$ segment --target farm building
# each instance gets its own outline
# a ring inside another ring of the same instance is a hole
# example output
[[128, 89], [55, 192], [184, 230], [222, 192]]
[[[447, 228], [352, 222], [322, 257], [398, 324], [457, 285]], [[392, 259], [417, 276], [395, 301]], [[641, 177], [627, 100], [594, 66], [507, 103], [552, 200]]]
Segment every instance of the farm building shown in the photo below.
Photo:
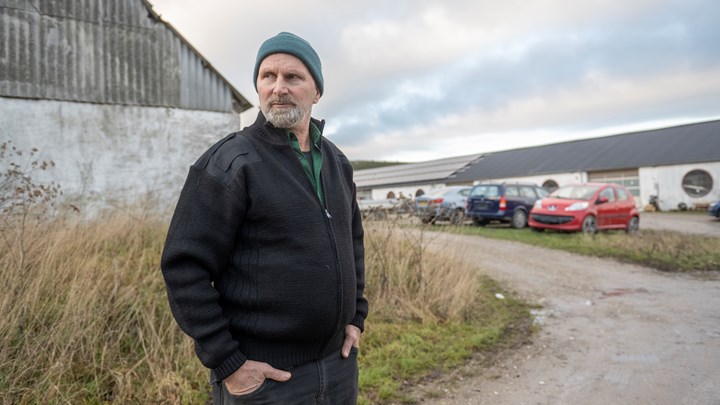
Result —
[[470, 167], [472, 163], [481, 159], [483, 155], [478, 154], [423, 162], [359, 170], [354, 173], [354, 180], [356, 184], [359, 199], [377, 200], [407, 197], [411, 198], [422, 195], [429, 190], [450, 184], [450, 180]]
[[[355, 175], [359, 195], [374, 199], [386, 199], [391, 192], [393, 196], [402, 191], [407, 196], [415, 196], [435, 187], [446, 185], [470, 185], [486, 182], [531, 182], [551, 189], [575, 182], [611, 182], [625, 185], [634, 195], [639, 206], [645, 206], [652, 196], [657, 196], [660, 209], [701, 208], [713, 201], [720, 200], [720, 121], [710, 121], [666, 128], [491, 153], [406, 165], [381, 168], [358, 171]], [[455, 162], [454, 167], [447, 166], [447, 171], [431, 170], [440, 162]]]
[[104, 205], [129, 202], [150, 196], [159, 201], [173, 203], [190, 165], [212, 142], [227, 133], [240, 128], [239, 113], [251, 107], [250, 103], [194, 48], [144, 0], [0, 0], [0, 142], [10, 141], [21, 150], [39, 149], [41, 159], [54, 161], [57, 167], [51, 172], [37, 174], [59, 183], [66, 199], [77, 204], [98, 203]]

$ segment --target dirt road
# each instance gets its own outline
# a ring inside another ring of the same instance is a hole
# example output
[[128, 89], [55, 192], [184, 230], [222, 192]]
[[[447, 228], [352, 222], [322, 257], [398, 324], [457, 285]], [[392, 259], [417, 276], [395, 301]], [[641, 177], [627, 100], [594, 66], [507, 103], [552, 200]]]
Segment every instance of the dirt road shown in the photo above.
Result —
[[430, 249], [459, 248], [468, 261], [478, 264], [479, 269], [505, 285], [530, 302], [543, 305], [536, 315], [541, 330], [532, 343], [501, 357], [495, 365], [477, 375], [446, 386], [447, 396], [440, 398], [424, 399], [425, 403], [444, 404], [720, 404], [720, 279], [716, 276], [711, 279], [688, 275], [663, 273], [651, 269], [510, 242], [460, 235], [438, 234]]

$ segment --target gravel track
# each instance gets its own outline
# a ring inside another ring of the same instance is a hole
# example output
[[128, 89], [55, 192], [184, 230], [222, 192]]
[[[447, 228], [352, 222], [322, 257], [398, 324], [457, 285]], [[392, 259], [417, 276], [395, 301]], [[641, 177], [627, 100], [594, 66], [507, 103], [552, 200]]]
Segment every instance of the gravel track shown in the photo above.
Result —
[[[541, 305], [535, 320], [541, 327], [533, 342], [500, 356], [490, 368], [478, 368], [470, 378], [456, 374], [455, 381], [439, 381], [417, 389], [420, 393], [446, 391], [442, 399], [425, 396], [424, 403], [440, 404], [720, 404], [720, 278], [717, 273], [700, 275], [664, 273], [648, 268], [516, 243], [473, 236], [440, 233], [434, 236], [429, 248], [442, 250], [455, 249], [470, 262], [477, 263], [478, 270], [494, 278], [529, 302]], [[670, 214], [645, 214], [640, 223], [662, 230], [663, 220], [676, 218]], [[681, 226], [667, 221], [672, 229], [691, 232], [699, 227], [685, 223]], [[697, 215], [694, 219], [708, 222], [720, 229], [711, 217]]]

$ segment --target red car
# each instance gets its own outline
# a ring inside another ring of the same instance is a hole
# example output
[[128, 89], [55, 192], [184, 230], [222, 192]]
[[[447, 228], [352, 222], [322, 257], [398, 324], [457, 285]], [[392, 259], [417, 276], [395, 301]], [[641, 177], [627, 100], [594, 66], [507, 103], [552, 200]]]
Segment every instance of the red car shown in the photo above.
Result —
[[622, 186], [614, 184], [598, 183], [585, 183], [565, 186], [557, 189], [548, 196], [536, 202], [531, 211], [528, 224], [534, 230], [540, 231], [547, 229], [566, 231], [581, 231], [585, 233], [594, 233], [599, 230], [622, 229], [630, 233], [636, 232], [639, 228], [639, 214], [636, 208], [632, 194]]

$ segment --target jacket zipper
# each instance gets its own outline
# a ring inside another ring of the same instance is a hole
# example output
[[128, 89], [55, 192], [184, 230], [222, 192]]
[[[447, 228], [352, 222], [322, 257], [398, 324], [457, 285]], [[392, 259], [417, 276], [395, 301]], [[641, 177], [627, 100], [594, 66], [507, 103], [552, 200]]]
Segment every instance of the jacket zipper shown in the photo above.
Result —
[[[337, 300], [338, 310], [336, 316], [335, 326], [323, 348], [321, 353], [325, 352], [332, 342], [333, 338], [341, 326], [342, 316], [344, 310], [343, 303], [343, 282], [342, 271], [339, 258], [339, 254], [337, 248], [337, 244], [332, 227], [331, 222], [332, 216], [325, 205], [320, 199], [311, 181], [307, 176], [301, 162], [293, 149], [289, 147], [291, 153], [294, 157], [297, 165], [303, 174], [307, 184], [312, 192], [314, 199], [319, 205], [325, 218], [326, 229], [334, 255], [335, 265], [338, 281], [338, 287]], [[324, 183], [324, 178], [321, 174], [320, 179], [322, 183], [323, 190], [327, 190]]]
[[[337, 285], [338, 286], [337, 293], [337, 302], [338, 310], [336, 316], [335, 326], [331, 334], [328, 338], [325, 346], [321, 352], [325, 352], [331, 343], [333, 338], [340, 328], [344, 310], [343, 303], [343, 286], [344, 282], [336, 241], [332, 227], [331, 221], [332, 217], [327, 208], [321, 203], [326, 217], [325, 221], [326, 227], [332, 248], [334, 253], [335, 265], [338, 280]], [[323, 189], [326, 190], [323, 175], [320, 179]]]

